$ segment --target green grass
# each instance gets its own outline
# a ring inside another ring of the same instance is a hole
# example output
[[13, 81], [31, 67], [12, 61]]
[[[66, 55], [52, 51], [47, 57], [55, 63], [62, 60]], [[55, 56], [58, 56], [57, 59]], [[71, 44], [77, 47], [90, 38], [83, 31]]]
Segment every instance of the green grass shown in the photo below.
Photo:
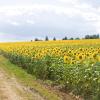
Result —
[[29, 74], [24, 70], [20, 67], [17, 66], [13, 64], [7, 59], [1, 55], [0, 56], [0, 67], [4, 69], [9, 76], [10, 77], [14, 76], [15, 77], [16, 77], [19, 82], [24, 85], [34, 89], [34, 90], [38, 91], [39, 94], [43, 96], [46, 100], [61, 100], [61, 98], [59, 97], [54, 93], [46, 88], [38, 82], [36, 81], [35, 77], [34, 77]]

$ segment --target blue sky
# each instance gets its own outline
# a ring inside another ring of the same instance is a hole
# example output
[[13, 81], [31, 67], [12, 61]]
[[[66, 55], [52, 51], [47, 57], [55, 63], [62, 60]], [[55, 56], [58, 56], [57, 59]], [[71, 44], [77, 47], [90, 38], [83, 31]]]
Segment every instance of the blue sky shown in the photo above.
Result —
[[74, 37], [82, 37], [87, 34], [91, 34], [100, 33], [100, 0], [0, 0], [0, 41], [21, 41], [25, 40], [25, 41], [33, 39], [37, 37], [37, 38], [44, 39], [46, 35], [50, 37], [51, 38], [56, 37], [59, 39], [65, 37], [63, 36]]

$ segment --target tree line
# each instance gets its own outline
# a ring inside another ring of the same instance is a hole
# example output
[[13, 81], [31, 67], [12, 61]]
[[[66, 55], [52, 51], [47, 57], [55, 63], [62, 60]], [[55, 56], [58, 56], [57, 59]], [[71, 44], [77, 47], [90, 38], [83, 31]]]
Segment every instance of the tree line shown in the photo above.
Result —
[[[99, 34], [95, 34], [91, 35], [85, 35], [85, 37], [83, 38], [78, 38], [80, 37], [75, 38], [71, 37], [72, 38], [68, 38], [66, 35], [63, 39], [62, 37], [62, 40], [74, 40], [87, 39], [99, 39], [99, 37], [100, 39]], [[43, 41], [41, 39], [35, 38], [34, 41]], [[45, 38], [45, 41], [48, 41], [49, 39], [49, 37], [47, 35]], [[52, 40], [56, 41], [56, 37], [52, 37], [54, 38]], [[33, 41], [32, 39], [31, 42]]]

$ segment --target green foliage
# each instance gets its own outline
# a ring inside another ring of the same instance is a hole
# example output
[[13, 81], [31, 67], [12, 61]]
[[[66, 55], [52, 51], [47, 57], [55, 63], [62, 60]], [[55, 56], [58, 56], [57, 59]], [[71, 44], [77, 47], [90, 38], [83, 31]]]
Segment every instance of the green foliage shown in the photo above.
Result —
[[70, 91], [74, 93], [75, 95], [79, 95], [83, 96], [86, 100], [99, 100], [100, 96], [100, 62], [93, 64], [91, 60], [87, 60], [82, 63], [83, 64], [72, 65], [64, 64], [62, 59], [57, 57], [51, 57], [48, 55], [43, 58], [44, 59], [35, 60], [31, 61], [31, 59], [27, 57], [23, 57], [15, 54], [5, 54], [10, 60], [12, 62], [20, 66], [25, 69], [28, 73], [35, 75], [37, 79], [38, 78], [44, 80], [50, 80], [54, 82], [52, 83], [60, 84], [65, 87], [65, 89]]
[[85, 39], [99, 39], [99, 34], [96, 35], [96, 34], [92, 35], [87, 35], [86, 34]]
[[[47, 100], [61, 100], [61, 98], [53, 92], [52, 92], [46, 88], [37, 81], [36, 80], [35, 76], [33, 76], [27, 73], [26, 71], [19, 67], [14, 64], [12, 64], [9, 60], [2, 56], [0, 56], [0, 68], [6, 72], [6, 75], [9, 75], [6, 77], [13, 77], [13, 76], [18, 79], [16, 80], [21, 83], [23, 85], [31, 88], [38, 92], [41, 96]], [[30, 94], [29, 92], [27, 95], [28, 96], [29, 96], [29, 99], [27, 100], [33, 100], [32, 97]], [[27, 96], [26, 95], [23, 95], [23, 96]], [[30, 95], [31, 96], [31, 99], [30, 97]]]
[[45, 41], [48, 41], [49, 39], [47, 35], [45, 38]]

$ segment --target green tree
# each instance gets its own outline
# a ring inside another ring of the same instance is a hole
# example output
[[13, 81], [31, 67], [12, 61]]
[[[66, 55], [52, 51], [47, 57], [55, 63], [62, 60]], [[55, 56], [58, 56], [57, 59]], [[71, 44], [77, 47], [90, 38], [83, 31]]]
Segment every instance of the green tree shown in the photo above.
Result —
[[62, 40], [67, 40], [67, 39], [66, 35]]
[[45, 41], [48, 41], [49, 39], [47, 35], [45, 38]]
[[56, 38], [54, 36], [53, 40], [56, 41]]

